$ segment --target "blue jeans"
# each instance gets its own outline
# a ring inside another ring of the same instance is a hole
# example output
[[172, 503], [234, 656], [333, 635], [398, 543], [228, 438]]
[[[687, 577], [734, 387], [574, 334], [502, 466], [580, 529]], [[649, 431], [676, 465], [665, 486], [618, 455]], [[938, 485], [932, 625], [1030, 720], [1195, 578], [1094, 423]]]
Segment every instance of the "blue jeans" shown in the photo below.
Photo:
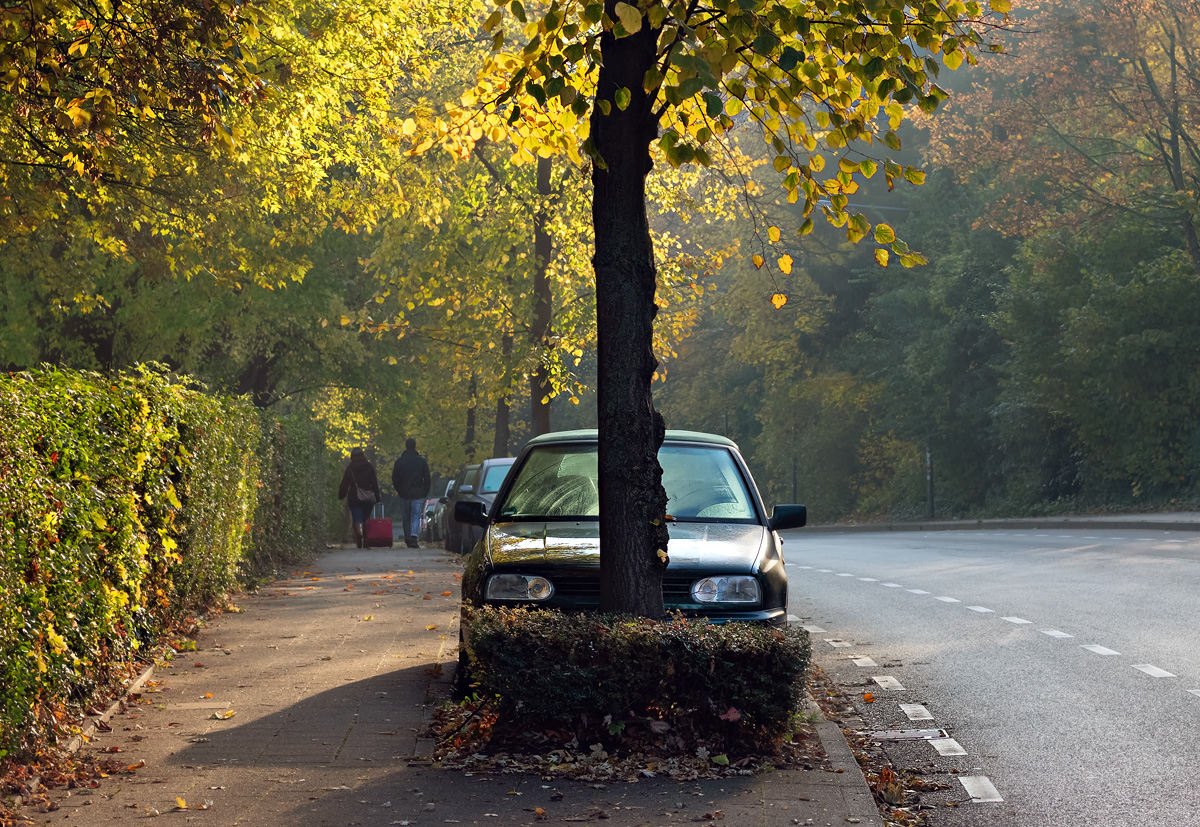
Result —
[[417, 538], [420, 533], [421, 523], [425, 501], [424, 497], [417, 499], [399, 499], [400, 513], [405, 538]]
[[352, 517], [353, 522], [358, 523], [363, 523], [370, 516], [373, 509], [373, 505], [360, 505], [350, 504], [349, 507]]

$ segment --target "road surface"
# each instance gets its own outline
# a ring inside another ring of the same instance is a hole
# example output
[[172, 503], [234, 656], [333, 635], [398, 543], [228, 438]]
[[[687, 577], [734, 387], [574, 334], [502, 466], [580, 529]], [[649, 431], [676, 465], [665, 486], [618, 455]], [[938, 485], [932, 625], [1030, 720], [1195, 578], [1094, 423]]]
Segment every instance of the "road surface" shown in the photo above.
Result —
[[[856, 704], [866, 730], [945, 729], [945, 740], [890, 743], [884, 748], [898, 767], [922, 769], [951, 788], [924, 797], [938, 806], [937, 825], [1022, 827], [1164, 827], [1200, 824], [1200, 550], [1200, 533], [1105, 529], [900, 532], [841, 534], [804, 529], [785, 533], [791, 612], [812, 634], [815, 661], [858, 698], [870, 691], [876, 701]], [[943, 804], [973, 798], [980, 799], [952, 809]]]

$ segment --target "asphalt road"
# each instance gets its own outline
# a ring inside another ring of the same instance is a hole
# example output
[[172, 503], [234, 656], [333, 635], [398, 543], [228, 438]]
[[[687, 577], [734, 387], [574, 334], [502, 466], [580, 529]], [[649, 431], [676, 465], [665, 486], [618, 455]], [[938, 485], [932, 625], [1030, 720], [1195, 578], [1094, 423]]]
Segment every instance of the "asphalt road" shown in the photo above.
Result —
[[812, 632], [815, 661], [857, 697], [856, 712], [866, 730], [944, 729], [951, 740], [888, 743], [884, 748], [899, 767], [920, 769], [949, 788], [924, 797], [937, 808], [935, 825], [1003, 825], [1007, 827], [1167, 827], [1200, 823], [1200, 533], [1135, 530], [999, 530], [833, 534], [804, 529], [785, 534], [791, 613]]

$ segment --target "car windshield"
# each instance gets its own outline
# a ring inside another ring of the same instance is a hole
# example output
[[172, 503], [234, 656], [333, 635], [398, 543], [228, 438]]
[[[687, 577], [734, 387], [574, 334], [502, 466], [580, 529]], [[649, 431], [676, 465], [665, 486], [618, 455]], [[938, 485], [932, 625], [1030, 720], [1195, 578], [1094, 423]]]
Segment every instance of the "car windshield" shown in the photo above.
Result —
[[[533, 449], [509, 491], [500, 513], [501, 519], [562, 519], [597, 518], [599, 513], [597, 448], [593, 445], [548, 445]], [[756, 520], [756, 513], [744, 480], [730, 451], [720, 446], [664, 445], [658, 454], [663, 471], [663, 484], [668, 497], [667, 516], [675, 520], [708, 522]]]

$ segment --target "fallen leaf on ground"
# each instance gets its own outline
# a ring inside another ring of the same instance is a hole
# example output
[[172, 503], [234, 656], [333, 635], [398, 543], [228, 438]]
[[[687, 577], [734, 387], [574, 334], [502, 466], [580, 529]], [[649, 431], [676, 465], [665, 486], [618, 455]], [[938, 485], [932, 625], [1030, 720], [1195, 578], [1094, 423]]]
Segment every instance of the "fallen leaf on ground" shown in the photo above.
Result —
[[426, 630], [430, 630], [430, 631], [434, 630], [438, 628], [437, 624], [426, 625]]
[[229, 719], [235, 716], [236, 712], [233, 710], [215, 711], [211, 717], [212, 719], [225, 720]]

